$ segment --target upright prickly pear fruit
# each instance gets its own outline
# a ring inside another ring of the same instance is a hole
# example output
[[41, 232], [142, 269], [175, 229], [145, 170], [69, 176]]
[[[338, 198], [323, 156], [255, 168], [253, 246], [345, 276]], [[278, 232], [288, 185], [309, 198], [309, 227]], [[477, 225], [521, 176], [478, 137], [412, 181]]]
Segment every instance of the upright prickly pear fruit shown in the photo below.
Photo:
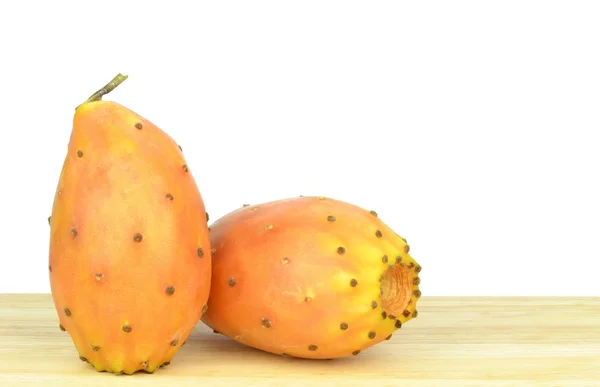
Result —
[[315, 359], [327, 359], [356, 355], [361, 351], [387, 339], [405, 323], [417, 316], [417, 302], [421, 294], [419, 288], [421, 268], [410, 255], [408, 243], [379, 219], [376, 213], [342, 201], [320, 197], [299, 197], [243, 207], [224, 216], [212, 224], [210, 235], [213, 252], [213, 274], [207, 314], [201, 320], [214, 330], [248, 346], [276, 354]]
[[146, 119], [121, 105], [100, 99], [128, 77], [120, 74], [76, 109], [68, 150], [59, 179], [50, 219], [49, 270], [51, 290], [61, 329], [70, 335], [81, 360], [90, 362], [96, 370], [129, 374], [139, 370], [152, 372], [171, 361], [205, 311], [210, 288], [211, 253], [206, 214], [203, 200], [179, 147], [170, 136]]

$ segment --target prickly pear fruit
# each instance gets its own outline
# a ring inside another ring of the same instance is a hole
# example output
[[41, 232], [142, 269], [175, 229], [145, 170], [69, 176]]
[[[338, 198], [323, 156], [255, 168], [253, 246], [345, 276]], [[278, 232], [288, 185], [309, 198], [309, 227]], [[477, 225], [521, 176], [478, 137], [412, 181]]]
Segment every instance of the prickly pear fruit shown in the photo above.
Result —
[[211, 289], [207, 312], [201, 321], [218, 332], [245, 345], [276, 354], [315, 359], [330, 359], [354, 355], [388, 338], [404, 324], [417, 316], [417, 302], [421, 294], [419, 288], [421, 268], [411, 256], [407, 242], [381, 221], [377, 214], [346, 202], [324, 197], [302, 197], [279, 200], [241, 208], [225, 215], [210, 225], [210, 236], [213, 252]]
[[171, 137], [151, 122], [125, 107], [112, 101], [101, 101], [102, 96], [112, 90], [127, 77], [120, 74], [76, 109], [68, 149], [55, 194], [50, 222], [49, 271], [51, 290], [61, 329], [69, 334], [81, 359], [88, 362], [98, 371], [130, 374], [139, 371], [153, 372], [171, 361], [205, 311], [210, 287], [211, 253], [206, 213], [202, 197], [180, 149]]

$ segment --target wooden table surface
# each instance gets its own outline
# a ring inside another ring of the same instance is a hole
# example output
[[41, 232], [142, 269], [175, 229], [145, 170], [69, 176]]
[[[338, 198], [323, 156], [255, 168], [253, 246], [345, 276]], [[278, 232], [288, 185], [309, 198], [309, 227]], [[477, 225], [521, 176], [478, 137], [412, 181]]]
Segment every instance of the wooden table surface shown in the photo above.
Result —
[[421, 297], [419, 308], [419, 317], [407, 324], [391, 339], [364, 351], [358, 356], [343, 359], [318, 361], [284, 358], [245, 347], [221, 335], [215, 334], [201, 323], [169, 365], [152, 374], [117, 375], [97, 372], [89, 365], [80, 361], [68, 335], [57, 328], [57, 319], [50, 295], [30, 295], [0, 294], [0, 387], [31, 385], [69, 387], [122, 386], [287, 386], [341, 386], [345, 387], [422, 386], [459, 387], [472, 386], [600, 386], [600, 298], [489, 298]]

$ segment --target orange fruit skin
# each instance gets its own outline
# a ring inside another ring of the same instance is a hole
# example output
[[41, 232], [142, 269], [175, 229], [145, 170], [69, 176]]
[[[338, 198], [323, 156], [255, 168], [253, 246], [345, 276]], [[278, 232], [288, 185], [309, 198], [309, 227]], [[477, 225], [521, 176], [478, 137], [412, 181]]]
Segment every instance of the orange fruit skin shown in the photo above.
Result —
[[382, 222], [376, 213], [339, 200], [321, 197], [299, 197], [280, 200], [241, 208], [226, 215], [211, 224], [210, 238], [213, 251], [211, 290], [207, 312], [201, 320], [216, 331], [245, 345], [275, 354], [314, 359], [331, 359], [354, 355], [387, 339], [405, 323], [417, 316], [417, 303], [420, 296], [418, 272], [422, 269], [411, 256], [406, 241]]
[[60, 325], [71, 337], [81, 359], [87, 361], [100, 371], [130, 374], [139, 370], [150, 372], [170, 362], [200, 319], [208, 299], [211, 273], [211, 251], [204, 203], [196, 183], [179, 147], [172, 138], [151, 122], [123, 106], [110, 100], [84, 103], [76, 109], [68, 149], [55, 194], [50, 222], [49, 261], [50, 286]]

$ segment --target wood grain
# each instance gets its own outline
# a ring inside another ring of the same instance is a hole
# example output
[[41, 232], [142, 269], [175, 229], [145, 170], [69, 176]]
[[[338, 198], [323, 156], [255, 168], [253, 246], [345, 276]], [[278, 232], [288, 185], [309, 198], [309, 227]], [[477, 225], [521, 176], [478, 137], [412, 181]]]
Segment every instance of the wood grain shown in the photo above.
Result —
[[600, 387], [600, 298], [563, 298], [423, 297], [420, 302], [419, 317], [407, 324], [392, 338], [354, 357], [336, 360], [315, 361], [284, 358], [248, 348], [210, 330], [201, 323], [170, 365], [152, 374], [117, 375], [96, 372], [91, 366], [79, 360], [68, 334], [60, 331], [50, 295], [31, 295], [2, 294], [0, 298], [0, 387], [36, 385], [68, 387], [133, 386], [287, 386], [340, 386], [347, 387], [420, 386], [460, 387], [471, 386], [571, 386]]

